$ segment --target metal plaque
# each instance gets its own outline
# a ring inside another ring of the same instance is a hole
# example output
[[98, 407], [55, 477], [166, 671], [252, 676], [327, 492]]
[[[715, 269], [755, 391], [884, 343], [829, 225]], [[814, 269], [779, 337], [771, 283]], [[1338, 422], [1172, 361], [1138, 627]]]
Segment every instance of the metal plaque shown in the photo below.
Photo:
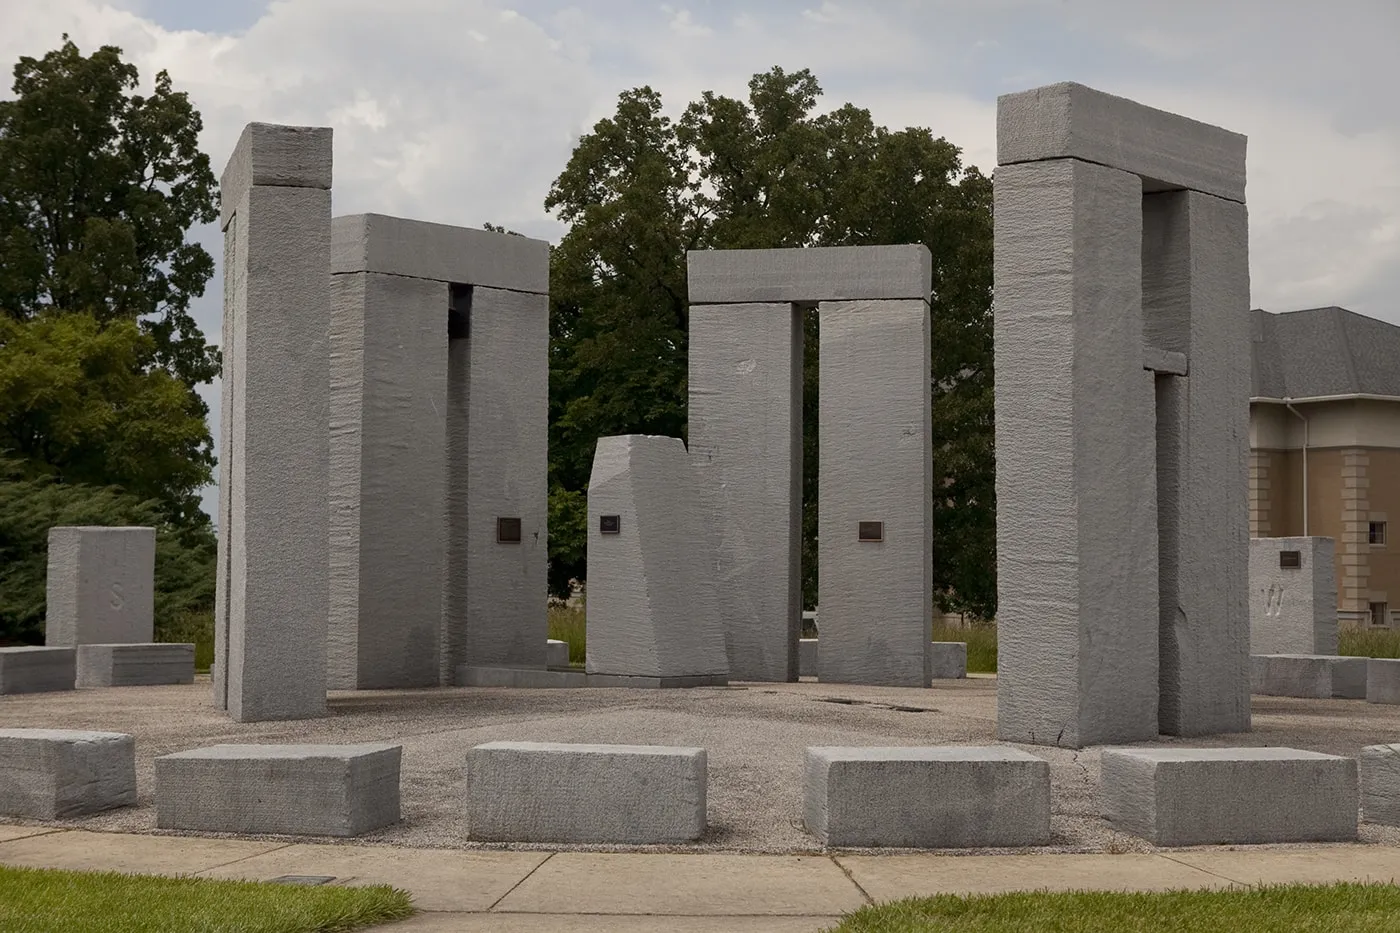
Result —
[[601, 534], [620, 534], [620, 515], [600, 515], [599, 529]]
[[1282, 568], [1299, 568], [1302, 566], [1301, 557], [1301, 552], [1294, 550], [1285, 550], [1279, 552], [1279, 566]]
[[879, 542], [883, 541], [883, 522], [875, 521], [862, 521], [858, 523], [858, 540], [861, 542]]
[[520, 543], [522, 538], [522, 526], [521, 519], [517, 517], [497, 517], [497, 543]]

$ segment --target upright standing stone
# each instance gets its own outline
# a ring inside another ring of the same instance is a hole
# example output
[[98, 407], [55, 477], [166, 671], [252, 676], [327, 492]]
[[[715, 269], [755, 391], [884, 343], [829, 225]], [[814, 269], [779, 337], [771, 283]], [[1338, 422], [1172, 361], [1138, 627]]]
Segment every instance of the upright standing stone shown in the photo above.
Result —
[[1258, 655], [1283, 654], [1334, 655], [1338, 652], [1338, 622], [1333, 539], [1322, 537], [1252, 538], [1249, 543], [1249, 608], [1251, 653]]
[[[803, 312], [810, 307], [833, 301], [831, 314], [841, 316], [855, 307], [848, 302], [878, 302], [883, 307], [927, 302], [932, 262], [925, 246], [907, 246], [800, 249], [699, 251], [688, 253], [690, 314], [689, 422], [691, 453], [700, 471], [701, 491], [713, 528], [721, 601], [732, 679], [786, 681], [797, 679], [800, 602]], [[920, 609], [901, 603], [887, 611], [912, 621]], [[924, 639], [909, 644], [914, 657], [926, 650], [928, 619], [923, 619]], [[873, 655], [883, 637], [885, 614], [876, 629], [882, 633], [866, 645]], [[860, 676], [884, 677], [879, 664], [870, 664]], [[920, 390], [927, 394], [928, 367], [925, 361]], [[860, 597], [850, 607], [865, 607]]]
[[1063, 83], [999, 100], [995, 280], [999, 630], [999, 736], [1006, 740], [1071, 746], [1150, 739], [1159, 732], [1190, 735], [1249, 729], [1246, 593], [1248, 378], [1237, 362], [1248, 357], [1247, 225], [1243, 206], [1245, 137], [1076, 85]]
[[[923, 299], [826, 302], [820, 306], [820, 410], [819, 603], [821, 607], [818, 680], [828, 682], [924, 687], [931, 681], [932, 559], [932, 463], [929, 306]], [[928, 253], [911, 257], [915, 264], [929, 265]]]
[[49, 530], [45, 633], [47, 646], [74, 646], [86, 644], [148, 643], [153, 640], [155, 529], [143, 527], [54, 526]]
[[333, 685], [357, 687], [421, 686], [449, 683], [460, 665], [544, 667], [543, 643], [545, 632], [548, 246], [539, 240], [374, 214], [339, 217], [333, 223], [332, 276], [336, 301], [332, 331], [332, 596], [330, 654]]
[[657, 679], [661, 687], [725, 682], [729, 670], [723, 631], [718, 611], [713, 552], [696, 486], [695, 469], [681, 439], [665, 437], [633, 435], [601, 438], [597, 445], [588, 492], [588, 551], [590, 575], [587, 605], [587, 673]]
[[329, 382], [331, 129], [251, 123], [245, 128], [221, 180], [225, 259], [220, 506], [214, 685], [217, 703], [240, 722], [313, 717], [325, 713], [328, 594], [328, 512]]

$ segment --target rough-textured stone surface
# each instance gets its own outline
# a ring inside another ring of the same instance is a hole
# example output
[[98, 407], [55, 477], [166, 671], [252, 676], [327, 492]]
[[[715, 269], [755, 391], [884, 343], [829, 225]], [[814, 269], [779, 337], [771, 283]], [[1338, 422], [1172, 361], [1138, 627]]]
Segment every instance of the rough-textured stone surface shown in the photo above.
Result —
[[[802, 381], [803, 337], [802, 312], [787, 303], [692, 306], [689, 315], [688, 442], [714, 544], [718, 610], [724, 629], [730, 674], [735, 680], [781, 682], [798, 677], [797, 641], [799, 637], [802, 474]], [[691, 253], [692, 267], [701, 254]]]
[[1147, 344], [1189, 356], [1189, 376], [1155, 375], [1159, 573], [1159, 728], [1164, 734], [1197, 735], [1250, 730], [1248, 586], [1248, 477], [1250, 373], [1238, 362], [1250, 355], [1248, 237], [1245, 206], [1189, 190], [1148, 195], [1142, 199], [1142, 272], [1144, 331]]
[[360, 272], [333, 275], [330, 338], [330, 613], [328, 627], [328, 686], [334, 689], [427, 687], [440, 685], [439, 646], [446, 561], [446, 429], [448, 284], [416, 278]]
[[1111, 742], [1155, 739], [1158, 733], [1158, 604], [1153, 374], [1142, 369], [1142, 196], [1140, 179], [1128, 173], [1073, 160], [999, 166], [995, 191], [995, 312], [999, 631], [998, 736], [1004, 740], [1075, 747]]
[[726, 686], [729, 678], [723, 674], [682, 675], [660, 677], [595, 673], [588, 673], [587, 678], [588, 687], [642, 689], [661, 689]]
[[218, 745], [155, 758], [157, 822], [159, 828], [214, 832], [354, 836], [397, 822], [400, 817], [400, 772], [401, 746], [377, 743], [353, 745]]
[[804, 822], [809, 830], [828, 846], [973, 847], [1040, 845], [1050, 841], [1050, 763], [1017, 749], [997, 746], [941, 747], [815, 747], [806, 749]]
[[965, 642], [932, 642], [931, 647], [930, 662], [932, 679], [961, 679], [967, 676], [967, 646]]
[[802, 638], [799, 642], [799, 675], [805, 677], [818, 677], [818, 638]]
[[589, 686], [587, 675], [581, 671], [566, 671], [461, 665], [457, 669], [455, 682], [457, 686], [470, 687], [550, 688], [581, 688]]
[[1105, 749], [1101, 755], [1103, 815], [1116, 827], [1160, 845], [1249, 844], [1351, 840], [1357, 838], [1357, 762], [1353, 759], [1288, 748], [1159, 748]]
[[331, 128], [278, 125], [254, 122], [246, 125], [220, 180], [222, 214], [220, 226], [227, 227], [239, 204], [252, 186], [297, 187], [329, 190], [332, 185], [333, 161]]
[[1361, 806], [1361, 819], [1368, 823], [1400, 826], [1400, 744], [1371, 745], [1362, 749], [1359, 759]]
[[101, 732], [21, 728], [0, 730], [0, 816], [52, 820], [137, 804], [135, 742], [131, 735]]
[[[588, 673], [663, 678], [728, 675], [728, 661], [717, 607], [713, 552], [697, 488], [696, 470], [680, 438], [628, 435], [598, 440], [588, 492], [589, 589], [586, 607], [588, 630], [586, 666]], [[601, 534], [600, 516], [620, 516], [619, 534]]]
[[[1250, 649], [1253, 654], [1304, 654], [1335, 655], [1338, 648], [1338, 627], [1334, 540], [1326, 537], [1252, 538], [1249, 543], [1249, 586]], [[1297, 568], [1280, 567], [1281, 551], [1299, 551], [1301, 565]]]
[[329, 588], [328, 534], [330, 242], [329, 129], [279, 128], [256, 124], [245, 130], [224, 174], [224, 282], [222, 416], [220, 444], [220, 500], [214, 684], [216, 703], [241, 722], [312, 717], [325, 713], [326, 632]]
[[336, 217], [332, 230], [331, 273], [372, 272], [483, 287], [541, 294], [548, 294], [548, 243], [542, 240], [376, 214], [361, 214]]
[[137, 527], [56, 526], [49, 529], [45, 624], [45, 642], [51, 646], [74, 646], [84, 644], [143, 643], [153, 639], [155, 528]]
[[1251, 657], [1251, 692], [1260, 695], [1285, 696], [1307, 698], [1342, 698], [1359, 699], [1366, 698], [1367, 658], [1330, 655], [1274, 655], [1255, 655]]
[[1068, 158], [1080, 159], [1135, 174], [1144, 179], [1144, 190], [1189, 189], [1238, 202], [1245, 201], [1246, 136], [1073, 83], [1061, 83], [999, 97], [997, 125], [998, 165]]
[[195, 645], [187, 643], [152, 643], [146, 644], [84, 645], [76, 648], [76, 687], [83, 688], [138, 686], [193, 683], [195, 668]]
[[[549, 302], [546, 295], [473, 286], [470, 293], [470, 336], [449, 341], [449, 381], [447, 409], [448, 504], [448, 553], [442, 659], [444, 683], [460, 665], [544, 668], [546, 663], [547, 551], [548, 332]], [[498, 543], [497, 518], [520, 518], [520, 542]]]
[[[930, 340], [928, 304], [922, 300], [826, 302], [820, 306], [820, 499], [818, 540], [820, 627], [819, 679], [825, 682], [927, 687], [931, 677], [932, 550], [932, 456], [930, 410]], [[862, 522], [883, 522], [883, 541], [861, 541], [857, 532]]]
[[570, 664], [569, 655], [569, 644], [563, 640], [548, 639], [546, 643], [546, 662], [549, 667], [566, 667]]
[[931, 293], [931, 254], [923, 244], [910, 245], [692, 251], [687, 253], [689, 302], [693, 305], [759, 302], [810, 302], [877, 299], [910, 299], [927, 301]]
[[631, 844], [683, 843], [697, 838], [706, 830], [706, 751], [702, 748], [646, 746], [494, 742], [474, 747], [467, 754], [467, 802], [470, 838], [484, 841]]
[[74, 689], [76, 678], [76, 649], [71, 647], [0, 647], [0, 695], [11, 694], [65, 691]]
[[1400, 659], [1383, 659], [1373, 658], [1368, 660], [1366, 696], [1367, 702], [1400, 705]]

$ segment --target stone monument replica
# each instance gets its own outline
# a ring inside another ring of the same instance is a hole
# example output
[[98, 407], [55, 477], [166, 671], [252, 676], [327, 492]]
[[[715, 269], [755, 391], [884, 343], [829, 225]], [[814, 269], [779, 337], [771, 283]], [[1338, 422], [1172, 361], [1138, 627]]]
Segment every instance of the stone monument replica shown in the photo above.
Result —
[[802, 454], [802, 314], [815, 305], [821, 320], [821, 488], [819, 572], [822, 613], [820, 680], [923, 687], [930, 683], [931, 582], [931, 471], [928, 303], [932, 260], [924, 245], [801, 249], [698, 251], [689, 253], [689, 437], [715, 539], [720, 609], [727, 637], [731, 677], [747, 681], [796, 681], [800, 627], [800, 529]]
[[1250, 729], [1247, 543], [1249, 297], [1244, 136], [1074, 84], [1060, 84], [1000, 98], [995, 203], [995, 323], [999, 626], [998, 734], [1002, 740], [1072, 747], [1152, 739], [1161, 732], [1188, 736]]
[[[678, 687], [727, 683], [728, 664], [723, 627], [719, 616], [712, 539], [697, 490], [696, 469], [680, 438], [631, 435], [601, 438], [597, 444], [588, 491], [588, 525], [587, 672], [593, 685]], [[610, 675], [604, 681], [593, 675]]]
[[1251, 538], [1249, 557], [1249, 606], [1251, 655], [1291, 654], [1335, 656], [1338, 650], [1338, 621], [1333, 539], [1324, 537]]

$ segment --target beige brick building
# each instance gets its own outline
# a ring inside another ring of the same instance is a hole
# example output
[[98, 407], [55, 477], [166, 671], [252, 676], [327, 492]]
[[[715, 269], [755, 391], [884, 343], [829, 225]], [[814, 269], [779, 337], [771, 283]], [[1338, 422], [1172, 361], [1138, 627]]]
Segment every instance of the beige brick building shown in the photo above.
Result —
[[1339, 618], [1343, 624], [1389, 626], [1400, 624], [1400, 327], [1334, 307], [1277, 314], [1253, 310], [1253, 377], [1251, 406], [1250, 529], [1255, 537], [1309, 535], [1333, 537], [1336, 543]]

